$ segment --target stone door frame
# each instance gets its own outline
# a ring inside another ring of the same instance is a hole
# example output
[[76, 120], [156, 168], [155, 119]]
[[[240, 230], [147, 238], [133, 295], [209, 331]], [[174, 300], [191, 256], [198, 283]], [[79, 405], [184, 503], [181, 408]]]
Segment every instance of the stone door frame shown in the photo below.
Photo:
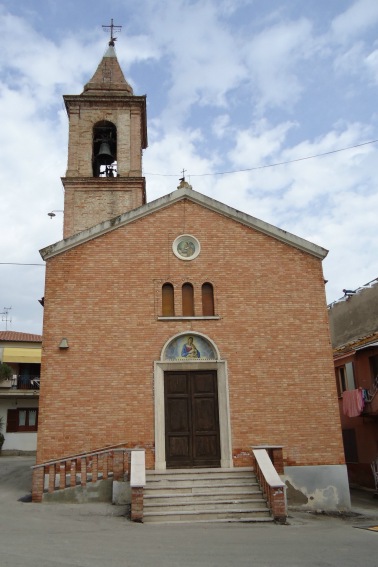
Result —
[[163, 360], [154, 362], [154, 397], [155, 419], [155, 470], [166, 470], [165, 431], [164, 377], [164, 371], [191, 371], [216, 370], [217, 374], [220, 440], [221, 459], [220, 464], [221, 468], [233, 468], [232, 454], [231, 431], [227, 364], [225, 360], [207, 361], [169, 361]]

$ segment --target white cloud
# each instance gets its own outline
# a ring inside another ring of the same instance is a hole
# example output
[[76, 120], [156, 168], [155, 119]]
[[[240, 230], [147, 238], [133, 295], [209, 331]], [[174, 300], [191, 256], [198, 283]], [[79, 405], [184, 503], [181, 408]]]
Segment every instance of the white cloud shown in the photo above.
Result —
[[281, 148], [288, 132], [295, 124], [288, 122], [272, 127], [264, 120], [258, 120], [252, 127], [247, 130], [239, 130], [236, 135], [236, 142], [234, 148], [229, 152], [228, 156], [236, 168], [238, 167], [242, 169], [252, 167], [256, 167], [265, 164], [267, 157], [275, 156]]
[[212, 125], [212, 130], [216, 137], [218, 138], [222, 138], [227, 135], [230, 131], [232, 127], [230, 121], [230, 116], [227, 114], [222, 114], [217, 116]]
[[362, 41], [357, 41], [348, 49], [341, 51], [335, 58], [334, 63], [334, 67], [337, 72], [342, 73], [348, 73], [361, 74], [361, 68], [363, 64], [364, 55], [366, 47]]
[[332, 22], [332, 30], [336, 39], [341, 42], [346, 41], [351, 38], [359, 35], [364, 32], [364, 31], [377, 25], [378, 21], [378, 3], [374, 0], [357, 0], [346, 10], [335, 18]]
[[77, 40], [69, 37], [63, 41], [61, 45], [56, 44], [35, 32], [26, 21], [11, 15], [0, 9], [2, 13], [0, 20], [0, 31], [3, 41], [3, 48], [0, 53], [0, 62], [2, 69], [7, 71], [6, 79], [11, 84], [12, 88], [26, 90], [39, 104], [48, 105], [55, 104], [57, 94], [56, 87], [65, 85], [70, 89], [77, 89], [79, 78], [85, 70], [94, 68], [96, 59], [90, 44], [86, 50], [81, 46]]
[[[149, 102], [149, 146], [144, 156], [148, 200], [176, 190], [183, 167], [193, 188], [220, 201], [330, 249], [324, 264], [329, 301], [340, 296], [343, 287], [356, 287], [377, 276], [376, 212], [377, 208], [376, 173], [378, 147], [374, 144], [320, 158], [228, 175], [194, 175], [251, 168], [332, 151], [378, 137], [376, 99], [366, 96], [366, 84], [377, 84], [378, 70], [377, 46], [371, 36], [377, 21], [377, 2], [358, 1], [332, 9], [344, 11], [330, 23], [316, 3], [311, 11], [306, 4], [275, 3], [273, 8], [266, 3], [238, 0], [170, 1], [158, 4], [151, 0], [132, 3], [139, 16], [132, 17], [120, 1], [120, 14], [131, 27], [117, 42], [117, 55], [128, 80], [137, 85], [136, 93], [147, 93]], [[106, 48], [106, 36], [95, 26], [80, 34], [70, 18], [64, 23], [65, 3], [51, 3], [59, 33], [38, 32], [34, 22], [42, 23], [46, 14], [31, 13], [28, 1], [21, 0], [13, 7], [13, 15], [0, 6], [0, 32], [4, 43], [0, 56], [0, 116], [3, 144], [0, 156], [0, 176], [2, 217], [0, 247], [2, 261], [41, 262], [38, 249], [62, 238], [62, 214], [50, 221], [48, 211], [63, 208], [63, 191], [59, 177], [65, 173], [67, 154], [67, 119], [62, 104], [61, 94], [79, 94], [95, 70]], [[40, 332], [42, 311], [37, 301], [43, 292], [43, 268], [5, 266], [1, 268], [0, 293], [5, 305], [13, 305], [13, 330]]]
[[371, 76], [373, 81], [377, 84], [378, 84], [378, 49], [376, 49], [370, 53], [365, 59], [365, 64]]
[[[182, 177], [182, 169], [186, 169], [188, 173], [186, 176], [196, 189], [196, 182], [191, 180], [190, 176], [190, 172], [199, 171], [212, 171], [214, 162], [201, 156], [196, 147], [201, 140], [201, 134], [198, 130], [186, 130], [173, 130], [155, 142], [150, 145], [148, 152], [144, 160], [144, 169], [147, 178], [148, 186], [147, 192], [149, 201], [170, 192], [176, 189], [179, 183], [179, 178]], [[168, 172], [172, 172], [170, 176], [163, 175]]]
[[280, 106], [285, 105], [291, 107], [299, 98], [303, 90], [302, 80], [295, 66], [309, 58], [315, 47], [312, 37], [312, 24], [306, 19], [302, 18], [296, 21], [277, 24], [265, 29], [254, 37], [245, 48], [245, 55], [251, 74], [251, 87], [253, 91], [258, 90], [260, 94], [258, 105], [262, 110], [267, 106]]
[[220, 21], [216, 5], [210, 1], [191, 4], [180, 0], [171, 5], [168, 13], [162, 3], [154, 12], [154, 19], [149, 26], [159, 50], [165, 55], [164, 63], [169, 67], [171, 82], [168, 89], [167, 111], [163, 112], [163, 119], [171, 125], [182, 123], [191, 105], [195, 104], [225, 106], [225, 95], [230, 89], [234, 89], [246, 75], [246, 70], [241, 61], [237, 40]]

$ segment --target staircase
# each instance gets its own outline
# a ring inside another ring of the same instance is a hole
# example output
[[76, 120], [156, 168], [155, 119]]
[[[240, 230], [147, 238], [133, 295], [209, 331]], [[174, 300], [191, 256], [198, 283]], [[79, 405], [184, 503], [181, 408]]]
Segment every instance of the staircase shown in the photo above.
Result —
[[146, 485], [144, 491], [144, 508], [143, 519], [144, 523], [211, 522], [269, 522], [273, 520], [268, 507], [257, 482], [255, 474], [251, 468], [235, 468], [231, 469], [188, 469], [157, 471], [146, 471]]

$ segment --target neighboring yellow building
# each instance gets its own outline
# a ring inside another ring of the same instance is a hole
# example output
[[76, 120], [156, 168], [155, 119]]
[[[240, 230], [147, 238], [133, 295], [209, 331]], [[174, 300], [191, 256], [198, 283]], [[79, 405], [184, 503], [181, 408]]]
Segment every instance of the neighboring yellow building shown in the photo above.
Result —
[[2, 451], [10, 453], [29, 452], [36, 451], [40, 378], [40, 374], [42, 339], [41, 335], [10, 331], [0, 331], [0, 361], [9, 365], [13, 371], [12, 379], [0, 382], [0, 415], [3, 419], [5, 440]]

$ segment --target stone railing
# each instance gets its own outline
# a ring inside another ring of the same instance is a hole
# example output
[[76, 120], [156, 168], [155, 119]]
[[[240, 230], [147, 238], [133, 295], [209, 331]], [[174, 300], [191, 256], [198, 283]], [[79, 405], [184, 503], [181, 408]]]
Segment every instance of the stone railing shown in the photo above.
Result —
[[110, 478], [115, 481], [129, 480], [131, 489], [131, 520], [136, 521], [143, 521], [143, 488], [145, 484], [145, 450], [128, 448], [117, 445], [90, 452], [84, 453], [45, 462], [33, 466], [32, 495], [32, 502], [42, 502], [44, 493], [52, 493], [69, 487], [73, 488], [77, 486], [86, 487], [88, 483], [92, 483]]
[[287, 507], [285, 490], [286, 486], [279, 476], [265, 448], [254, 448], [252, 449], [255, 461], [256, 476], [265, 497], [266, 497], [268, 506], [271, 511], [274, 520], [280, 523], [286, 523], [287, 515]]
[[145, 457], [145, 451], [137, 451], [133, 450], [131, 454], [131, 469], [130, 473], [131, 501], [131, 520], [137, 522], [143, 522], [144, 493], [144, 488], [146, 484]]

